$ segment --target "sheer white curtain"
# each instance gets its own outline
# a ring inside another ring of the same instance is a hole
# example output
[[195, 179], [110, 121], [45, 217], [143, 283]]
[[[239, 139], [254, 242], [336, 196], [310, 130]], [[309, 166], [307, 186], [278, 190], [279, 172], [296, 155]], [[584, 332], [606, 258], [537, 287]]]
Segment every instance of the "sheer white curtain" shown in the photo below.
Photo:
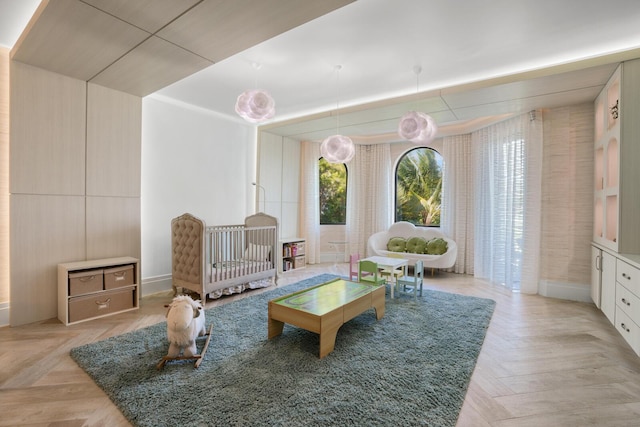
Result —
[[300, 210], [301, 220], [300, 224], [301, 232], [306, 240], [306, 245], [305, 254], [307, 263], [312, 264], [320, 263], [320, 230], [319, 207], [319, 173], [320, 143], [304, 141], [302, 145], [301, 175], [302, 179], [302, 201]]
[[472, 133], [472, 142], [475, 164], [474, 184], [475, 196], [475, 237], [474, 266], [475, 276], [527, 293], [537, 293], [539, 256], [540, 227], [542, 137], [540, 113], [531, 112]]
[[443, 173], [443, 193], [441, 209], [441, 225], [442, 231], [456, 242], [458, 250], [456, 262], [453, 268], [454, 272], [464, 274], [474, 274], [474, 268], [474, 179], [471, 134], [466, 134], [443, 138], [442, 153], [444, 162]]
[[348, 179], [347, 184], [347, 249], [344, 260], [348, 260], [348, 254], [358, 253], [366, 257], [366, 248], [368, 237], [373, 233], [387, 229], [392, 224], [392, 210], [393, 206], [392, 195], [392, 186], [393, 180], [391, 169], [390, 145], [388, 144], [356, 145], [355, 157], [347, 164]]

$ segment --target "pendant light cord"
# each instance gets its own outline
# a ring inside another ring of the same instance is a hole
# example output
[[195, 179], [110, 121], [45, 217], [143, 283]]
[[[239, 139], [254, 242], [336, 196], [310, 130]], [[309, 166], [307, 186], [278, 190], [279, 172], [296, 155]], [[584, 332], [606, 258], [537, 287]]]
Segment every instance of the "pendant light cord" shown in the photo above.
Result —
[[336, 72], [336, 135], [339, 135], [339, 95], [340, 97], [339, 88], [339, 74], [342, 67], [341, 65], [337, 65], [335, 66]]

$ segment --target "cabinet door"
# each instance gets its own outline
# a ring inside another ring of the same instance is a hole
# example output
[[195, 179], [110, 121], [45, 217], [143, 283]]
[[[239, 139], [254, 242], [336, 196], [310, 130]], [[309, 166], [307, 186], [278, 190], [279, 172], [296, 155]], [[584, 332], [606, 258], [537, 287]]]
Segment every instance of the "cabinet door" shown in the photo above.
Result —
[[616, 258], [607, 252], [602, 251], [601, 260], [601, 309], [610, 321], [611, 323], [615, 323], [615, 309], [616, 303], [615, 299], [616, 279]]
[[597, 307], [601, 309], [601, 270], [602, 254], [602, 250], [592, 245], [591, 268], [591, 298]]

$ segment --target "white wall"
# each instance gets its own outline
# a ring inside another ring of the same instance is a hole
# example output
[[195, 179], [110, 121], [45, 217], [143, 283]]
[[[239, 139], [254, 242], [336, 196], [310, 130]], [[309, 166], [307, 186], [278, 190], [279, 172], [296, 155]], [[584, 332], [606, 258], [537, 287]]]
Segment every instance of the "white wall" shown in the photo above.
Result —
[[143, 295], [170, 288], [171, 261], [170, 230], [171, 219], [188, 212], [204, 220], [208, 225], [241, 224], [246, 216], [254, 212], [255, 188], [251, 183], [255, 178], [256, 162], [256, 131], [254, 126], [235, 121], [192, 107], [170, 103], [162, 99], [147, 96], [143, 99], [142, 128], [142, 185], [141, 190], [142, 258], [141, 262]]

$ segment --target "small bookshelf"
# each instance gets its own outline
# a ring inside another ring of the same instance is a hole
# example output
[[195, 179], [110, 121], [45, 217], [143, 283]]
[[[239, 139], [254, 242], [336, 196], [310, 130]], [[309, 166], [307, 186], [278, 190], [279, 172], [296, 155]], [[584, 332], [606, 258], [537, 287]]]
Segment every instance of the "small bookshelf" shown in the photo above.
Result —
[[299, 238], [293, 238], [280, 241], [281, 247], [282, 260], [281, 263], [281, 271], [285, 272], [297, 269], [304, 268], [306, 264], [305, 251], [305, 239]]

